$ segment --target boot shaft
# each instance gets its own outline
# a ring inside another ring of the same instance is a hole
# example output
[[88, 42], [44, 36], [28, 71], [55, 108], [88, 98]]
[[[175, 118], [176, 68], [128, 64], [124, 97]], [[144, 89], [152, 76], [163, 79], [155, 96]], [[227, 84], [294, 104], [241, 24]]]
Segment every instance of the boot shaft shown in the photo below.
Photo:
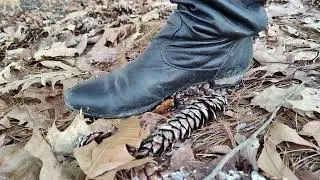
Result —
[[182, 15], [183, 20], [190, 28], [199, 29], [205, 32], [209, 31], [217, 36], [232, 37], [239, 37], [252, 36], [256, 34], [262, 30], [267, 26], [267, 17], [265, 9], [263, 5], [263, 0], [171, 0], [172, 3], [177, 3], [178, 5], [177, 11]]

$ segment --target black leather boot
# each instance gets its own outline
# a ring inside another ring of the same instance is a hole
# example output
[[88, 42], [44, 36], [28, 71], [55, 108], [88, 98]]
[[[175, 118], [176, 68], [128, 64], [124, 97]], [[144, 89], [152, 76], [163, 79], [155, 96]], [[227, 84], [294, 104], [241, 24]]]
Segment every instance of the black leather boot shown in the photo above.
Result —
[[167, 24], [153, 40], [150, 46], [145, 50], [143, 54], [123, 68], [113, 71], [102, 77], [87, 81], [76, 86], [67, 91], [65, 95], [65, 101], [68, 107], [74, 110], [81, 110], [87, 115], [96, 117], [115, 118], [124, 117], [145, 112], [151, 109], [158, 104], [165, 98], [180, 90], [195, 84], [211, 81], [218, 87], [222, 87], [231, 86], [237, 83], [242, 77], [247, 68], [252, 57], [252, 46], [253, 36], [267, 26], [267, 18], [263, 5], [257, 0], [170, 0], [178, 4], [178, 8], [172, 13], [167, 22]]

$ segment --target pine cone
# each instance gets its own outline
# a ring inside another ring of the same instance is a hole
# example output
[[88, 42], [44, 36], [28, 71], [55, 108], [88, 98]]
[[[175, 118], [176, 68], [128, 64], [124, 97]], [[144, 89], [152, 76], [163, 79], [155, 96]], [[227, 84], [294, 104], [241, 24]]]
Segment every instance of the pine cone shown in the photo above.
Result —
[[200, 98], [195, 101], [188, 106], [178, 114], [177, 114], [166, 123], [160, 126], [154, 133], [150, 135], [147, 139], [143, 140], [135, 156], [139, 158], [147, 156], [162, 156], [171, 149], [174, 142], [178, 140], [183, 140], [190, 137], [191, 133], [198, 129], [202, 128], [206, 124], [215, 120], [217, 116], [215, 115], [219, 112], [222, 112], [227, 102], [225, 98], [221, 96], [217, 95], [213, 95], [208, 97]]

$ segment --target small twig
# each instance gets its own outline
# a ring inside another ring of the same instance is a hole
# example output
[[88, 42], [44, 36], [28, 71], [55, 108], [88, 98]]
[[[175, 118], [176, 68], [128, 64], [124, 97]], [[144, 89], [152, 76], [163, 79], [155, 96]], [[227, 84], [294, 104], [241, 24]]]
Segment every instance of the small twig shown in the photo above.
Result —
[[278, 112], [288, 97], [292, 96], [296, 91], [298, 89], [303, 85], [305, 84], [303, 83], [297, 87], [283, 99], [283, 100], [272, 113], [271, 115], [265, 123], [256, 131], [247, 139], [241, 143], [235, 148], [231, 151], [225, 156], [224, 157], [215, 168], [204, 180], [210, 180], [214, 179], [224, 166], [232, 157], [236, 155], [237, 152], [244, 148], [258, 136], [273, 120], [276, 116]]

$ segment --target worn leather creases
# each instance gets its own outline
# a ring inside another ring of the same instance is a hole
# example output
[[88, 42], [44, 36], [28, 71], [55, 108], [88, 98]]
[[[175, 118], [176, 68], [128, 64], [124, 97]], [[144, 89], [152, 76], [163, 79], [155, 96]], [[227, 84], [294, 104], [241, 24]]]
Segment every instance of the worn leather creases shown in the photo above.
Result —
[[[227, 38], [215, 36], [214, 32], [209, 32], [207, 28], [202, 31], [207, 33], [201, 37], [203, 38], [194, 38], [198, 33], [191, 30], [184, 21], [183, 23], [179, 14], [180, 10], [178, 10], [172, 14], [169, 20], [169, 22], [173, 20], [179, 24], [172, 26], [176, 27], [175, 31], [172, 35], [163, 45], [161, 49], [161, 55], [164, 61], [169, 65], [175, 68], [179, 69], [190, 70], [203, 71], [214, 70], [219, 69], [221, 65], [225, 63], [229, 57], [228, 58], [229, 51], [233, 48], [236, 41]], [[180, 30], [184, 32], [180, 32], [180, 37], [176, 37]], [[202, 25], [195, 24], [193, 28], [197, 27]], [[183, 39], [183, 41], [178, 41], [179, 39]], [[201, 27], [197, 28], [201, 30]], [[169, 25], [173, 23], [169, 23]]]

